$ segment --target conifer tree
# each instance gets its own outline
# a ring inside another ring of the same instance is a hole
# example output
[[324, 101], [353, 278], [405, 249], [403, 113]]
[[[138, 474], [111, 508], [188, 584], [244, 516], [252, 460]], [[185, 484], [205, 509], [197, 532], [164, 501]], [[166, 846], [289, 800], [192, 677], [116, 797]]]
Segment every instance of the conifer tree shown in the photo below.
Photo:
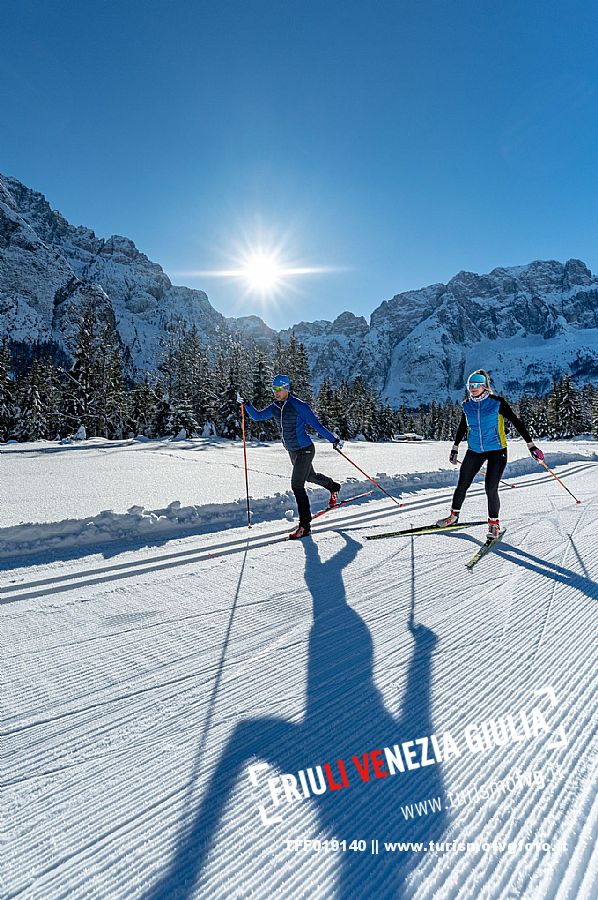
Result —
[[318, 395], [316, 409], [318, 417], [322, 424], [331, 431], [335, 432], [338, 428], [339, 411], [336, 392], [333, 388], [329, 378], [325, 378], [320, 388]]
[[561, 381], [560, 390], [559, 417], [562, 435], [564, 437], [572, 437], [583, 432], [584, 426], [584, 417], [582, 412], [580, 395], [575, 388], [569, 375], [565, 375]]
[[301, 399], [310, 404], [313, 403], [311, 381], [311, 372], [306, 350], [303, 344], [292, 337], [289, 347], [289, 368], [293, 393]]
[[582, 433], [591, 433], [592, 429], [593, 413], [593, 409], [596, 396], [596, 391], [591, 383], [586, 383], [581, 392], [580, 402], [581, 404], [581, 411], [583, 418], [583, 424]]
[[238, 439], [242, 435], [241, 412], [241, 408], [236, 398], [238, 390], [236, 372], [231, 369], [229, 376], [227, 385], [217, 412], [217, 429], [220, 436], [230, 439]]
[[156, 424], [158, 405], [158, 399], [155, 389], [151, 386], [148, 373], [146, 373], [143, 382], [134, 385], [129, 398], [129, 408], [128, 429], [135, 435], [141, 434], [147, 437], [156, 437]]
[[84, 425], [88, 435], [98, 434], [98, 410], [97, 381], [98, 367], [102, 365], [103, 358], [100, 342], [98, 317], [95, 302], [91, 300], [83, 306], [79, 328], [74, 362], [66, 377], [66, 408], [65, 413], [70, 431], [76, 431], [80, 425]]
[[350, 413], [351, 395], [351, 390], [347, 381], [343, 380], [340, 384], [336, 393], [337, 411], [337, 427], [336, 432], [343, 441], [354, 437], [355, 435], [351, 427]]
[[47, 422], [47, 434], [50, 439], [56, 439], [66, 433], [64, 411], [64, 393], [59, 371], [51, 357], [40, 361], [40, 390]]
[[[271, 388], [272, 378], [272, 369], [264, 353], [256, 347], [252, 354], [254, 367], [252, 380], [251, 401], [255, 409], [264, 409], [273, 402], [273, 396]], [[246, 426], [252, 435], [262, 441], [274, 440], [277, 436], [277, 426], [273, 420], [267, 420], [254, 422], [246, 417]]]
[[534, 403], [532, 420], [533, 426], [533, 433], [537, 439], [548, 438], [551, 430], [550, 425], [548, 407], [548, 403], [543, 397]]
[[167, 433], [177, 435], [183, 428], [186, 432], [189, 438], [198, 430], [198, 424], [195, 418], [191, 401], [188, 397], [182, 396], [170, 404], [170, 410], [166, 427]]
[[48, 425], [41, 394], [41, 363], [36, 359], [33, 363], [31, 371], [22, 377], [21, 391], [20, 414], [16, 434], [19, 441], [34, 441], [48, 438]]
[[562, 391], [560, 382], [554, 380], [552, 388], [548, 396], [548, 423], [549, 429], [548, 436], [552, 439], [558, 439], [564, 435], [563, 429], [560, 417], [560, 412]]
[[0, 441], [6, 442], [12, 434], [15, 426], [16, 411], [15, 402], [15, 385], [11, 374], [12, 366], [12, 358], [8, 343], [8, 339], [5, 335], [0, 346]]

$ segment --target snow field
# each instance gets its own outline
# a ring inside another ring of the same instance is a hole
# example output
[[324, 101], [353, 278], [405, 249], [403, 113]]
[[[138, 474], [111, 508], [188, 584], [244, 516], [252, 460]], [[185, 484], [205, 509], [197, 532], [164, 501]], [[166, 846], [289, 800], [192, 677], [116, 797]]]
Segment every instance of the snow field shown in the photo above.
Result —
[[[66, 518], [93, 518], [105, 507], [116, 517], [134, 505], [179, 503], [202, 507], [194, 475], [185, 486], [182, 466], [194, 450], [176, 450], [177, 481], [165, 486], [158, 453], [147, 450], [134, 486], [124, 475], [126, 458], [139, 455], [139, 447], [115, 448], [113, 490], [93, 508], [92, 494], [78, 495], [69, 456], [50, 455], [58, 477], [63, 464], [64, 498], [45, 522], [34, 514], [56, 488], [41, 466], [36, 483], [19, 450], [2, 459], [11, 476], [8, 509], [19, 509], [20, 521], [45, 524], [36, 557], [22, 551], [0, 575], [5, 697], [3, 768], [11, 839], [5, 857], [7, 897], [488, 897], [590, 897], [595, 889], [596, 761], [593, 739], [596, 705], [596, 459], [592, 443], [568, 442], [549, 448], [548, 462], [583, 503], [578, 507], [546, 473], [521, 454], [520, 472], [510, 465], [504, 478], [521, 486], [501, 491], [505, 539], [472, 573], [464, 568], [485, 530], [367, 542], [364, 535], [434, 520], [449, 504], [456, 473], [440, 471], [448, 445], [351, 446], [346, 450], [367, 472], [386, 472], [391, 490], [407, 487], [400, 513], [383, 497], [350, 505], [317, 521], [313, 539], [296, 544], [272, 543], [290, 529], [283, 517], [288, 498], [253, 529], [211, 530], [198, 522], [156, 537], [134, 531], [138, 544], [109, 531], [106, 545], [56, 544], [48, 554], [44, 540]], [[423, 769], [347, 788], [280, 808], [284, 821], [266, 828], [257, 809], [269, 797], [249, 783], [248, 765], [265, 761], [274, 773], [292, 772], [432, 733], [460, 735], [467, 725], [534, 706], [540, 705], [551, 726], [565, 726], [567, 744], [551, 751], [549, 736], [457, 758]], [[369, 854], [288, 850], [287, 838], [392, 841], [566, 841], [568, 853], [470, 851]], [[235, 502], [231, 448], [206, 448], [192, 460], [218, 458], [205, 479], [207, 503], [220, 483], [222, 507]], [[517, 773], [541, 773], [545, 782], [451, 808], [450, 798]], [[280, 472], [275, 490], [287, 491], [289, 471], [282, 449], [252, 447], [256, 470]], [[85, 451], [91, 484], [105, 478], [112, 449]], [[441, 796], [444, 810], [406, 821], [400, 807]], [[484, 488], [475, 484], [464, 507], [468, 518], [485, 518]], [[319, 470], [337, 473], [339, 461], [318, 447]], [[13, 492], [28, 477], [31, 502], [19, 504]], [[555, 689], [557, 707], [533, 693], [546, 685]], [[8, 513], [0, 537], [19, 522]]]

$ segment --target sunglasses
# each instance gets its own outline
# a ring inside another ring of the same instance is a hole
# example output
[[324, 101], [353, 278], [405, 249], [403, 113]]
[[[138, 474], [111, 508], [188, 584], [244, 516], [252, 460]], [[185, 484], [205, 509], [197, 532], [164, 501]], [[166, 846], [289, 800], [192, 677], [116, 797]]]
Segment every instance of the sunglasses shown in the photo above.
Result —
[[468, 390], [471, 390], [475, 388], [481, 388], [485, 389], [487, 387], [485, 383], [477, 382], [471, 382], [467, 384]]
[[272, 389], [273, 392], [276, 393], [287, 389], [283, 386], [273, 386]]

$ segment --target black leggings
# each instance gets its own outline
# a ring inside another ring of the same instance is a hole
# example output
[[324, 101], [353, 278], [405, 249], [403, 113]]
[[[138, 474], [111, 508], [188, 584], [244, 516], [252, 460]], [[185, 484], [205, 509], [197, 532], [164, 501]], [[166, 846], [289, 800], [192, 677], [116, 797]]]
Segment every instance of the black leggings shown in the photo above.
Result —
[[295, 496], [298, 508], [300, 525], [307, 526], [311, 520], [311, 511], [308, 496], [304, 486], [306, 481], [317, 484], [332, 492], [340, 490], [340, 485], [327, 476], [315, 472], [312, 464], [315, 453], [315, 444], [311, 445], [298, 451], [289, 451], [289, 455], [293, 464], [291, 487]]
[[485, 481], [485, 488], [488, 500], [488, 518], [498, 518], [500, 506], [498, 487], [507, 462], [507, 449], [489, 451], [484, 453], [478, 453], [468, 449], [461, 466], [457, 488], [454, 493], [452, 504], [452, 509], [456, 511], [460, 510], [465, 498], [466, 493], [474, 478], [481, 468], [484, 462], [487, 461]]

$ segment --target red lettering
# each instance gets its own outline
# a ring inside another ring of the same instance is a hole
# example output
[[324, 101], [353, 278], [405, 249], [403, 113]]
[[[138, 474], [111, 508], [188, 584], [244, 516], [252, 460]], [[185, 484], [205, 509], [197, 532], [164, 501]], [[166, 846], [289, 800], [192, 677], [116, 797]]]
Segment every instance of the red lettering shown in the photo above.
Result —
[[386, 777], [390, 774], [384, 768], [384, 762], [382, 758], [382, 750], [378, 749], [379, 750], [372, 751], [370, 755], [371, 755], [375, 778], [381, 778]]
[[366, 752], [363, 756], [363, 764], [361, 764], [359, 757], [355, 756], [351, 757], [357, 769], [362, 780], [368, 782], [370, 777], [369, 772], [369, 762], [368, 755]]
[[349, 785], [344, 762], [341, 758], [338, 761], [338, 765], [341, 777], [341, 781], [345, 787], [348, 787]]
[[329, 786], [332, 791], [342, 789], [342, 784], [337, 784], [334, 780], [330, 764], [326, 763], [323, 766]]

